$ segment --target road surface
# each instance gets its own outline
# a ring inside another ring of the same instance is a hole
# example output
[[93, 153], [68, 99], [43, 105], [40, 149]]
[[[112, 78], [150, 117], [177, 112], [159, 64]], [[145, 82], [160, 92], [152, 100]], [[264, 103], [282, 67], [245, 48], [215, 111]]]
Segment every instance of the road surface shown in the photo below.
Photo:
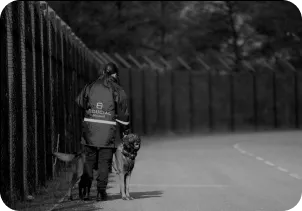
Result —
[[[289, 210], [297, 204], [302, 195], [302, 131], [291, 131], [289, 132], [263, 132], [247, 134], [234, 134], [178, 136], [174, 136], [162, 138], [146, 138], [142, 140], [142, 147], [138, 154], [136, 165], [131, 180], [131, 186], [130, 190], [135, 200], [131, 201], [124, 201], [120, 199], [117, 177], [113, 173], [110, 177], [110, 183], [108, 191], [110, 198], [105, 202], [98, 202], [94, 200], [87, 202], [82, 202], [77, 200], [72, 202], [64, 201], [56, 206], [53, 210], [80, 210], [87, 211], [95, 210], [118, 211], [152, 211], [156, 210], [165, 211], [282, 211]], [[95, 197], [95, 185], [92, 192], [92, 197]], [[76, 198], [77, 189], [72, 192]]]

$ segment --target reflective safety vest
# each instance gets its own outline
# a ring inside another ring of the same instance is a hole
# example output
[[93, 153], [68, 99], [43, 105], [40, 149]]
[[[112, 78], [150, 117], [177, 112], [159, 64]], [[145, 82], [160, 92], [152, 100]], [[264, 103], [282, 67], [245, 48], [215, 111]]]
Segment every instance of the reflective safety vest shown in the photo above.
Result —
[[77, 97], [76, 102], [80, 107], [84, 109], [85, 113], [84, 118], [82, 124], [82, 144], [87, 145], [98, 147], [115, 147], [115, 142], [117, 134], [117, 124], [120, 124], [124, 127], [129, 127], [128, 99], [126, 94], [122, 87], [109, 78], [105, 79], [99, 79], [90, 84], [86, 85]]

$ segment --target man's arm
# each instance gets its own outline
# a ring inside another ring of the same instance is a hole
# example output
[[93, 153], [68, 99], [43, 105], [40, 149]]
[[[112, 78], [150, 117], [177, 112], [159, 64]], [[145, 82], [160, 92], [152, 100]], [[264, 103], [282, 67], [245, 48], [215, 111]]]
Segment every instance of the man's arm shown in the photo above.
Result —
[[117, 110], [116, 114], [117, 112], [116, 122], [118, 122], [120, 126], [120, 131], [122, 136], [125, 135], [129, 134], [130, 130], [130, 118], [128, 104], [128, 98], [124, 90], [120, 89], [116, 94], [117, 94], [116, 104], [117, 104], [116, 108]]
[[86, 110], [87, 102], [87, 86], [89, 85], [85, 85], [85, 86], [81, 91], [77, 97], [75, 101], [79, 107], [80, 107], [85, 110]]

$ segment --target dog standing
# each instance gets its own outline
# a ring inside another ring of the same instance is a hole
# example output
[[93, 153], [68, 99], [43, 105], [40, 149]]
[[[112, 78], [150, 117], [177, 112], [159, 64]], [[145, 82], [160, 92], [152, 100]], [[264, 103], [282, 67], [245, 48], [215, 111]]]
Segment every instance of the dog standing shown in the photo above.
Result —
[[79, 189], [79, 198], [83, 200], [85, 195], [90, 192], [89, 183], [88, 185], [87, 179], [85, 179], [83, 174], [85, 170], [85, 165], [86, 157], [84, 153], [83, 152], [76, 154], [69, 154], [57, 152], [56, 151], [53, 155], [58, 158], [58, 159], [67, 163], [71, 167], [71, 171], [69, 172], [68, 173], [68, 181], [69, 185], [68, 194], [69, 200], [73, 200], [72, 195], [72, 190], [76, 183], [79, 181], [78, 187]]
[[119, 178], [120, 192], [123, 200], [130, 200], [134, 199], [130, 196], [129, 189], [129, 185], [132, 171], [134, 167], [135, 163], [135, 159], [140, 148], [141, 142], [141, 140], [139, 136], [135, 134], [129, 134], [124, 137], [121, 144], [119, 144], [115, 153], [115, 160], [113, 160], [113, 167], [119, 176]]

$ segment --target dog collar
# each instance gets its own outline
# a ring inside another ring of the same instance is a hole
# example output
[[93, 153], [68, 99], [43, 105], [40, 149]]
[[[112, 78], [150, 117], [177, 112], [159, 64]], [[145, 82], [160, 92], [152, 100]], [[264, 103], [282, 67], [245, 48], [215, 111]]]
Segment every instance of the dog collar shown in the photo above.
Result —
[[125, 149], [123, 146], [122, 154], [126, 157], [132, 160], [134, 160], [136, 156], [136, 153], [131, 153], [125, 150]]

